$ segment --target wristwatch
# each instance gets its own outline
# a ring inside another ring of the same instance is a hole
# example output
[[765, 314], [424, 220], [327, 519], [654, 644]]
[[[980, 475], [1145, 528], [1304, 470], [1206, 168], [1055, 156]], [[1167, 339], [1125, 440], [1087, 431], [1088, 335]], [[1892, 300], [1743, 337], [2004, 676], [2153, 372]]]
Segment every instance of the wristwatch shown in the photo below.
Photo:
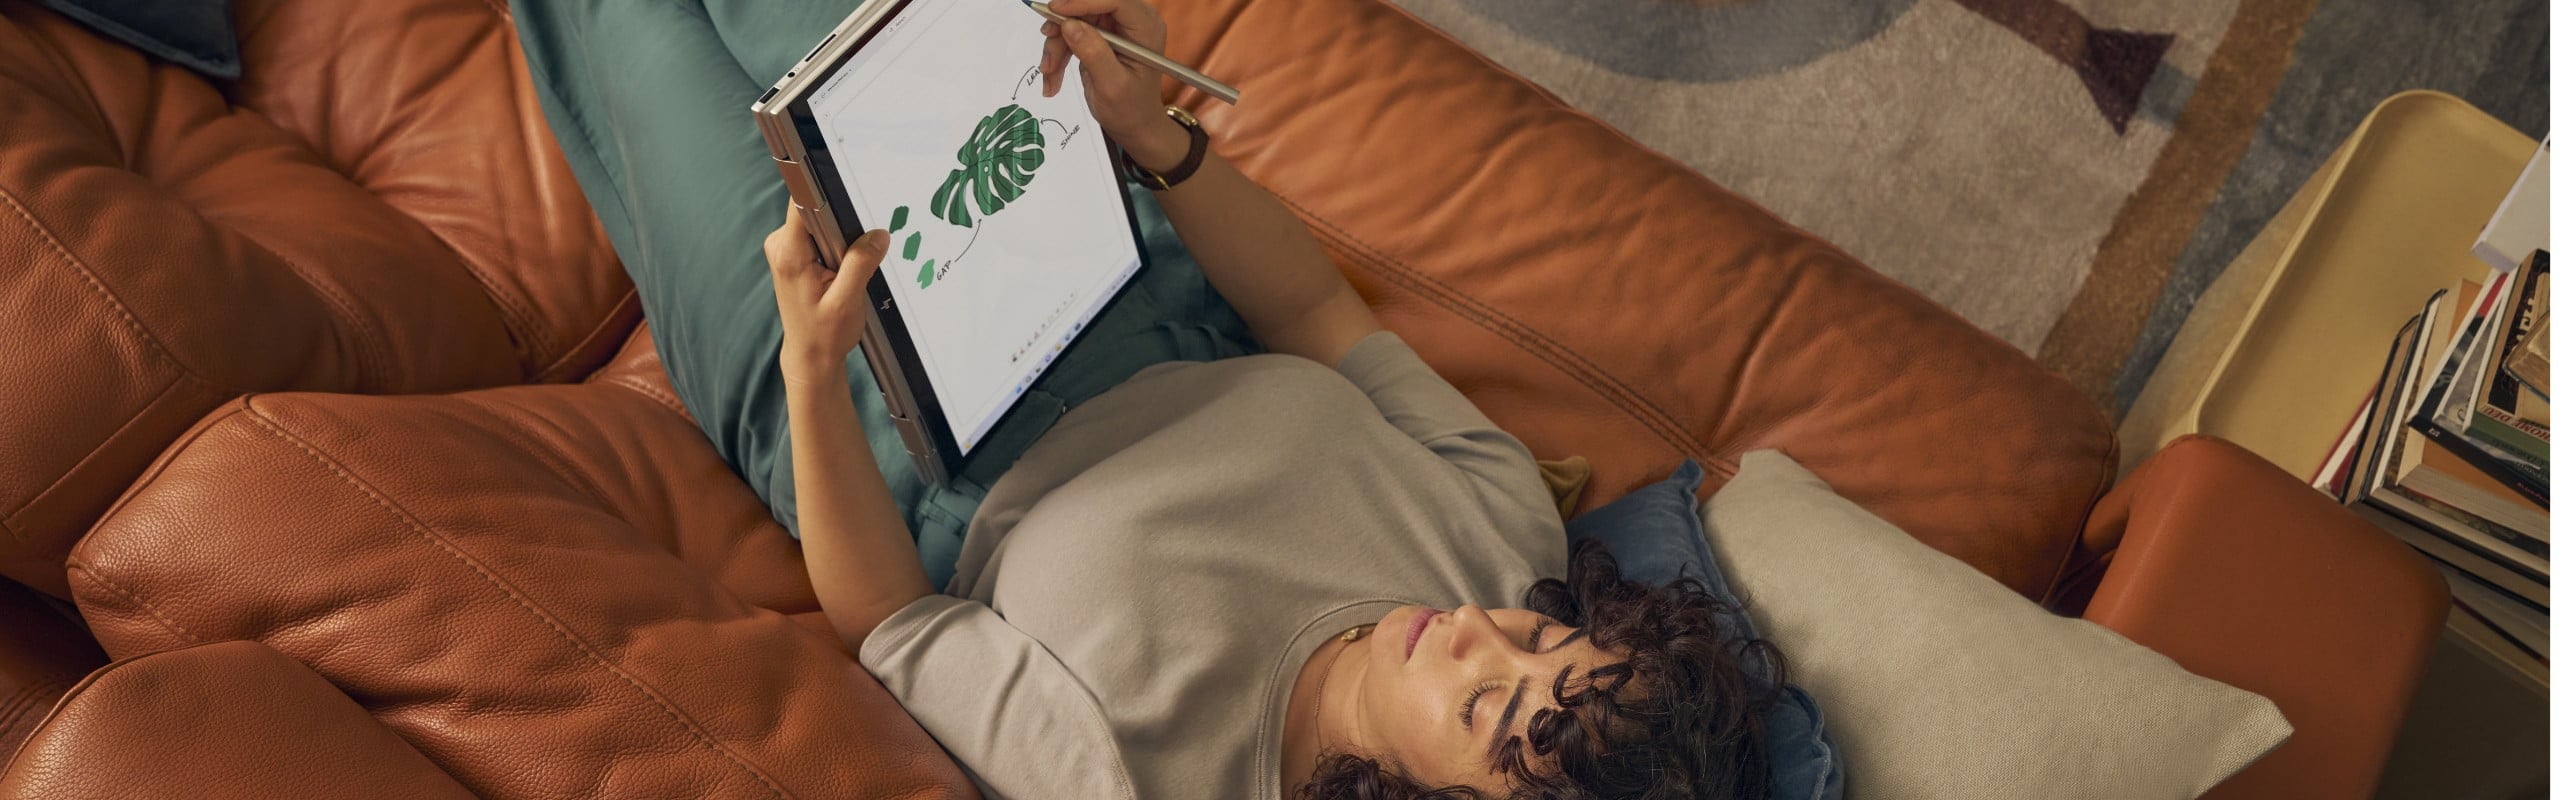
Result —
[[1189, 137], [1188, 151], [1183, 159], [1170, 170], [1159, 173], [1139, 165], [1123, 151], [1121, 157], [1123, 170], [1130, 178], [1154, 191], [1168, 190], [1188, 179], [1197, 169], [1204, 159], [1208, 137], [1200, 123], [1194, 116], [1182, 108], [1169, 106], [1165, 110], [1166, 115], [1187, 130]]

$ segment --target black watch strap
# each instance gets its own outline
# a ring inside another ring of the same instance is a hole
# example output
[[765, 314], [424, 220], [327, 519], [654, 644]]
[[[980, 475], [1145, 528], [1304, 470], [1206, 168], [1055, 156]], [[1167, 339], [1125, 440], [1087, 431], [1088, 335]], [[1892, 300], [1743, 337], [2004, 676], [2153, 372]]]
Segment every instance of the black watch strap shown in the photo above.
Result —
[[1141, 184], [1154, 191], [1168, 190], [1187, 180], [1203, 162], [1207, 147], [1208, 136], [1197, 119], [1185, 110], [1178, 107], [1166, 107], [1166, 114], [1186, 129], [1189, 135], [1188, 150], [1182, 161], [1169, 170], [1159, 173], [1137, 164], [1123, 155], [1122, 160], [1128, 173]]

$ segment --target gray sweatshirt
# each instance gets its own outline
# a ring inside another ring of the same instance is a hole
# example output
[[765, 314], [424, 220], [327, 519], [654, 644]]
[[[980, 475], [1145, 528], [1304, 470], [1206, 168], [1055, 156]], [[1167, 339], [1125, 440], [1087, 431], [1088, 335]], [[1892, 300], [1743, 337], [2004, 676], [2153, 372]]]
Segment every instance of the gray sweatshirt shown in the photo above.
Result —
[[1393, 333], [1377, 333], [1357, 344], [1335, 371], [1303, 358], [1273, 355], [1153, 367], [1069, 413], [990, 490], [972, 523], [949, 593], [920, 599], [885, 620], [863, 646], [860, 659], [992, 796], [1016, 798], [1278, 798], [1279, 738], [1288, 696], [1299, 669], [1323, 640], [1402, 605], [1514, 607], [1533, 580], [1561, 575], [1565, 550], [1562, 524], [1528, 451], [1431, 370]]

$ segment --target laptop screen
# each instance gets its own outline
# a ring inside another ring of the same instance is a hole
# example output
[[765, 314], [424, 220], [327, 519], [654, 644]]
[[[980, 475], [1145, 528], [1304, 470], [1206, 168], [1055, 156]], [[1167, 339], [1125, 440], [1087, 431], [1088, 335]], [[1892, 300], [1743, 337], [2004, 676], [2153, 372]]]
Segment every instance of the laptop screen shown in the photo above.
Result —
[[893, 231], [881, 269], [950, 433], [963, 454], [969, 452], [1143, 264], [1109, 147], [1085, 103], [1080, 81], [1070, 77], [1055, 97], [1040, 96], [1041, 17], [1016, 0], [911, 0], [817, 86], [806, 100], [855, 214], [865, 226]]

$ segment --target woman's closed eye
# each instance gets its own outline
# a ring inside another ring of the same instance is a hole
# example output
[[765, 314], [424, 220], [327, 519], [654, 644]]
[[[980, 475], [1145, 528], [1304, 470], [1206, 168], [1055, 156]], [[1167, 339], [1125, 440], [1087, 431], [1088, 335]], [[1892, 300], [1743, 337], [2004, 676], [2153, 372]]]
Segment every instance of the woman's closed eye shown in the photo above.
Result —
[[[1459, 716], [1461, 726], [1468, 731], [1472, 730], [1476, 710], [1483, 695], [1501, 686], [1498, 681], [1486, 681], [1478, 685], [1468, 692], [1461, 706]], [[1525, 648], [1530, 653], [1538, 652], [1542, 637], [1548, 626], [1552, 624], [1551, 620], [1540, 619], [1530, 628]]]
[[1499, 687], [1498, 681], [1486, 681], [1479, 684], [1469, 691], [1461, 705], [1459, 716], [1461, 727], [1470, 732], [1473, 728], [1475, 711], [1483, 695]]

